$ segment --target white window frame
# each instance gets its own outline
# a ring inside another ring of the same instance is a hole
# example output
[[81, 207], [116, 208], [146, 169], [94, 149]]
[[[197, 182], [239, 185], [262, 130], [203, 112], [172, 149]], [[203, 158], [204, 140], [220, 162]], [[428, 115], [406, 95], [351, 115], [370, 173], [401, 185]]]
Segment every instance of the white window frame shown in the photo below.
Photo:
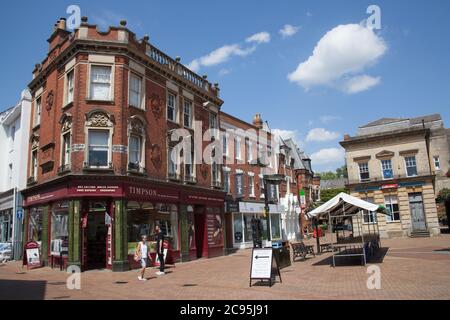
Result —
[[[144, 98], [143, 100], [145, 90], [144, 85], [144, 77], [136, 72], [130, 71], [129, 74], [129, 82], [128, 99], [129, 105], [136, 108], [144, 110], [145, 108], [144, 102], [143, 104]], [[133, 78], [137, 79], [139, 83], [139, 92], [135, 92], [132, 88], [132, 80]], [[133, 93], [138, 95], [138, 100], [136, 106], [131, 100], [132, 95]]]
[[[86, 149], [86, 153], [85, 157], [87, 165], [90, 168], [104, 168], [102, 169], [108, 168], [112, 162], [112, 128], [105, 128], [91, 127], [87, 127], [86, 130], [86, 144], [87, 148]], [[105, 166], [98, 166], [90, 165], [89, 153], [90, 149], [89, 138], [90, 131], [103, 131], [108, 132], [108, 154], [107, 165]]]
[[75, 69], [73, 68], [66, 72], [65, 79], [65, 105], [67, 105], [73, 102], [74, 100], [75, 79]]
[[35, 148], [31, 150], [30, 172], [30, 176], [35, 180], [37, 180], [38, 170], [38, 150], [39, 149]]
[[[394, 175], [392, 159], [382, 159], [380, 162], [381, 166], [382, 176], [383, 180], [389, 180], [393, 179]], [[392, 172], [392, 178], [386, 178], [385, 175], [385, 170], [391, 170]]]
[[[192, 147], [193, 150], [189, 151], [191, 152], [191, 162], [190, 164], [186, 163], [184, 163], [184, 172], [185, 178], [188, 177], [192, 178], [196, 178], [196, 165], [194, 164], [195, 162], [195, 148]], [[191, 174], [189, 175], [186, 174], [186, 168], [189, 167], [191, 172]]]
[[[404, 157], [405, 165], [406, 176], [409, 177], [415, 177], [419, 175], [418, 173], [417, 162], [417, 157], [414, 155], [410, 156], [406, 156]], [[408, 168], [412, 168], [412, 166], [408, 166], [408, 159], [414, 159], [414, 166], [416, 170], [416, 174], [414, 175], [409, 175], [408, 170]]]
[[[179, 156], [180, 158], [179, 152], [177, 155], [177, 159], [173, 162], [171, 157], [172, 150], [176, 150], [177, 149], [173, 146], [168, 146], [167, 153], [167, 174], [171, 179], [175, 174], [175, 178], [178, 178], [180, 174], [180, 160]], [[174, 172], [171, 171], [172, 163], [173, 163], [174, 169]]]
[[[220, 183], [221, 181], [220, 169], [219, 164], [215, 161], [213, 161], [211, 165], [211, 180], [213, 185], [216, 186], [216, 183]], [[216, 173], [216, 180], [214, 180], [214, 170]], [[216, 170], [213, 169], [216, 168]]]
[[[222, 169], [223, 175], [224, 185], [224, 191], [228, 194], [232, 193], [231, 192], [231, 173], [229, 168], [223, 167]], [[225, 183], [226, 180], [226, 185]], [[227, 188], [225, 188], [226, 187], [227, 185]]]
[[222, 132], [222, 151], [224, 156], [228, 157], [229, 155], [229, 147], [228, 143], [229, 139], [229, 134], [226, 132]]
[[253, 175], [248, 175], [248, 183], [249, 193], [249, 197], [255, 197], [255, 180]]
[[[166, 116], [167, 120], [176, 123], [178, 123], [178, 116], [177, 97], [179, 96], [171, 91], [168, 91], [167, 93], [167, 97]], [[169, 116], [169, 107], [173, 107], [173, 119], [170, 119]], [[173, 101], [174, 105], [172, 106], [169, 105], [171, 95], [172, 97], [173, 95]]]
[[33, 125], [35, 127], [39, 125], [40, 125], [42, 108], [42, 95], [39, 95], [35, 100], [34, 106]]
[[[386, 215], [386, 222], [389, 223], [401, 222], [400, 205], [399, 207], [398, 197], [393, 195], [385, 195], [384, 197], [385, 207], [388, 208], [392, 209], [394, 204], [397, 204], [398, 208], [398, 211], [397, 211], [393, 212], [393, 210], [389, 211], [391, 213], [388, 215]], [[399, 219], [394, 219], [395, 217], [395, 213], [397, 212], [398, 214]], [[395, 199], [394, 201], [392, 200]]]
[[[72, 139], [71, 130], [70, 130], [63, 132], [61, 135], [61, 154], [60, 165], [62, 166], [66, 166], [66, 165], [70, 167], [71, 163], [71, 145]], [[66, 147], [64, 137], [68, 136], [69, 141], [68, 139], [69, 144], [68, 145], [68, 149]], [[67, 151], [67, 149], [68, 150], [68, 154]]]
[[241, 137], [237, 136], [235, 138], [235, 143], [234, 141], [235, 147], [235, 158], [238, 160], [242, 160], [241, 157]]
[[[370, 181], [370, 176], [369, 163], [367, 162], [362, 162], [358, 163], [358, 168], [359, 178], [360, 182], [365, 182]], [[367, 179], [363, 179], [362, 177], [362, 173], [367, 173], [369, 175]], [[362, 166], [367, 167], [367, 169], [363, 171], [362, 170]]]
[[250, 139], [246, 139], [246, 144], [245, 148], [246, 152], [246, 159], [248, 163], [251, 163], [253, 160], [253, 143]]
[[[184, 98], [183, 101], [183, 126], [186, 128], [190, 128], [191, 130], [193, 123], [193, 102], [188, 99]], [[188, 119], [189, 123], [187, 126], [185, 122], [186, 118], [186, 112], [187, 108], [189, 111], [188, 115], [189, 115]]]
[[131, 146], [131, 139], [133, 138], [137, 138], [138, 140], [138, 148], [139, 146], [138, 155], [138, 163], [132, 163], [140, 166], [138, 167], [143, 167], [143, 163], [144, 147], [143, 149], [144, 140], [143, 136], [135, 133], [130, 133], [129, 137], [128, 138], [128, 164], [131, 164], [131, 151], [132, 153]]
[[433, 161], [435, 169], [435, 171], [440, 171], [441, 169], [440, 156], [433, 156]]
[[[97, 101], [113, 101], [114, 93], [114, 64], [113, 64], [112, 64], [91, 63], [90, 65], [89, 63], [89, 76], [87, 80], [88, 80], [88, 100]], [[109, 95], [108, 99], [100, 99], [93, 97], [93, 93], [92, 86], [93, 82], [92, 77], [92, 71], [93, 67], [106, 67], [110, 68], [111, 73], [110, 71], [109, 90]]]

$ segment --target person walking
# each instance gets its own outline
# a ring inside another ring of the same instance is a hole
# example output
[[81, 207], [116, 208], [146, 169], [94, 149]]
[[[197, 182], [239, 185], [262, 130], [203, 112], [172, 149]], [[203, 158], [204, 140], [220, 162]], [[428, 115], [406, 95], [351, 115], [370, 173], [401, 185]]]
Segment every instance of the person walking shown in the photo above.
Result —
[[141, 268], [139, 272], [138, 279], [138, 280], [143, 281], [144, 281], [148, 280], [144, 277], [145, 271], [148, 265], [151, 258], [147, 242], [147, 236], [143, 235], [140, 242], [138, 244], [135, 255], [135, 260], [140, 262], [141, 264]]
[[164, 235], [159, 225], [158, 224], [155, 228], [156, 237], [156, 248], [158, 259], [159, 259], [160, 269], [157, 273], [155, 274], [159, 276], [161, 275], [165, 275], [164, 269], [165, 265], [164, 256]]

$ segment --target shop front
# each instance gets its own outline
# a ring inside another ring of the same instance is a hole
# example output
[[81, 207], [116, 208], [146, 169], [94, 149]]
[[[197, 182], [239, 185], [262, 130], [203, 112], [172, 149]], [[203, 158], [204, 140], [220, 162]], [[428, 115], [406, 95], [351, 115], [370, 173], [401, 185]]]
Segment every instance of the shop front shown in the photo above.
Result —
[[22, 221], [23, 211], [20, 203], [21, 199], [21, 195], [14, 188], [8, 191], [0, 194], [0, 261], [7, 260], [21, 260], [21, 249], [22, 243], [21, 241], [23, 229]]
[[269, 227], [267, 224], [267, 220], [264, 216], [264, 209], [265, 205], [264, 203], [244, 202], [239, 202], [239, 212], [232, 212], [232, 223], [233, 247], [240, 249], [249, 248], [253, 247], [253, 231], [252, 226], [255, 219], [260, 220], [262, 227], [262, 234], [263, 246], [266, 246], [268, 230], [269, 228], [270, 231], [271, 240], [281, 240], [281, 215], [282, 211], [281, 206], [273, 204], [269, 204], [270, 212]]
[[150, 239], [152, 253], [155, 257], [154, 238], [155, 225], [159, 225], [166, 237], [165, 246], [167, 250], [167, 263], [190, 260], [196, 258], [223, 255], [224, 232], [222, 227], [223, 215], [223, 198], [221, 193], [200, 193], [197, 197], [192, 191], [177, 187], [155, 183], [131, 180], [107, 179], [94, 181], [90, 179], [73, 179], [72, 181], [46, 188], [42, 187], [37, 191], [27, 190], [25, 201], [26, 215], [26, 225], [25, 242], [35, 241], [39, 244], [42, 262], [47, 265], [53, 264], [55, 259], [62, 260], [65, 264], [78, 265], [84, 270], [109, 268], [115, 271], [123, 271], [139, 267], [133, 258], [137, 244], [144, 234]]

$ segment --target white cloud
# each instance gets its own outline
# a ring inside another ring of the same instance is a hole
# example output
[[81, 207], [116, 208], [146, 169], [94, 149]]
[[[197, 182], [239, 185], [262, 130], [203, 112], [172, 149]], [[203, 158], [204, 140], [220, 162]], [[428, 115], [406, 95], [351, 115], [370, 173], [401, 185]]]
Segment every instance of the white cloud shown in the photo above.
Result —
[[300, 147], [302, 146], [302, 142], [300, 140], [299, 135], [300, 135], [298, 131], [296, 130], [275, 129], [274, 129], [270, 130], [275, 137], [280, 137], [284, 140], [291, 139]]
[[337, 82], [344, 80], [345, 77], [352, 76], [377, 62], [379, 58], [383, 56], [387, 50], [387, 46], [382, 38], [376, 34], [370, 29], [358, 24], [348, 24], [346, 25], [340, 25], [327, 32], [319, 41], [313, 51], [312, 55], [305, 61], [298, 65], [297, 69], [288, 75], [289, 80], [298, 84], [307, 90], [314, 86], [325, 85], [333, 85]]
[[338, 116], [328, 115], [324, 115], [319, 118], [321, 123], [326, 124], [330, 123], [331, 122], [342, 120], [342, 117]]
[[199, 71], [200, 67], [203, 66], [207, 67], [223, 63], [229, 60], [231, 56], [239, 56], [243, 57], [248, 55], [252, 53], [257, 47], [242, 48], [239, 44], [234, 44], [232, 45], [226, 45], [219, 48], [206, 55], [192, 61], [187, 67], [195, 72]]
[[227, 75], [231, 73], [232, 69], [230, 69], [224, 68], [219, 71], [219, 76], [223, 76]]
[[318, 142], [322, 142], [334, 140], [339, 138], [341, 133], [328, 131], [326, 129], [322, 128], [315, 128], [310, 130], [306, 138], [307, 143], [308, 142], [314, 142], [312, 141]]
[[348, 93], [349, 94], [359, 93], [360, 92], [365, 91], [379, 84], [382, 78], [378, 77], [373, 77], [366, 75], [359, 75], [361, 76], [356, 76], [351, 78], [344, 83], [342, 88], [344, 92]]
[[262, 43], [266, 43], [270, 42], [271, 38], [269, 33], [267, 32], [259, 32], [261, 33], [257, 33], [249, 37], [245, 40], [248, 44], [249, 43], [255, 42], [259, 44]]
[[317, 152], [313, 153], [311, 156], [311, 158], [313, 165], [322, 165], [344, 163], [345, 154], [344, 150], [341, 148], [325, 148], [327, 149], [322, 149]]
[[292, 36], [298, 32], [300, 28], [299, 26], [295, 26], [288, 24], [286, 24], [279, 32], [283, 39], [287, 38]]
[[270, 40], [270, 35], [266, 32], [262, 32], [255, 34], [246, 39], [246, 43], [253, 43], [253, 46], [244, 47], [240, 44], [225, 45], [214, 50], [208, 54], [193, 60], [186, 66], [190, 69], [195, 72], [199, 72], [202, 67], [208, 67], [224, 63], [228, 61], [231, 57], [236, 56], [244, 57], [249, 55], [253, 53], [256, 49], [259, 44], [269, 42]]

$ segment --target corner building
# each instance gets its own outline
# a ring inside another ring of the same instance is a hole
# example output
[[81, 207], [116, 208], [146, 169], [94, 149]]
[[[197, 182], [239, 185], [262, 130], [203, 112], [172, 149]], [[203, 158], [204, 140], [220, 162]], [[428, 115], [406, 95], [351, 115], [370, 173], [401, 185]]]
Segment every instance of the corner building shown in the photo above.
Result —
[[[169, 157], [174, 145], [170, 138], [172, 130], [181, 128], [193, 136], [201, 130], [201, 136], [209, 128], [219, 128], [219, 111], [223, 102], [219, 97], [219, 88], [182, 65], [179, 58], [173, 59], [150, 44], [147, 36], [138, 40], [133, 32], [127, 29], [125, 21], [105, 32], [100, 32], [83, 17], [81, 26], [73, 32], [67, 31], [64, 18], [58, 21], [50, 38], [47, 57], [33, 70], [33, 79], [29, 85], [32, 96], [32, 109], [27, 187], [24, 191], [25, 223], [24, 242], [35, 241], [39, 242], [42, 262], [48, 264], [63, 251], [67, 251], [67, 264], [80, 266], [84, 270], [102, 268], [123, 271], [138, 267], [133, 259], [136, 244], [144, 233], [152, 238], [155, 223], [161, 225], [169, 243], [168, 260], [185, 261], [202, 257], [212, 257], [224, 254], [223, 210], [225, 194], [217, 168], [204, 163], [196, 165], [180, 163]], [[195, 128], [193, 120], [202, 122], [202, 127]], [[199, 151], [207, 146], [204, 142]]]

